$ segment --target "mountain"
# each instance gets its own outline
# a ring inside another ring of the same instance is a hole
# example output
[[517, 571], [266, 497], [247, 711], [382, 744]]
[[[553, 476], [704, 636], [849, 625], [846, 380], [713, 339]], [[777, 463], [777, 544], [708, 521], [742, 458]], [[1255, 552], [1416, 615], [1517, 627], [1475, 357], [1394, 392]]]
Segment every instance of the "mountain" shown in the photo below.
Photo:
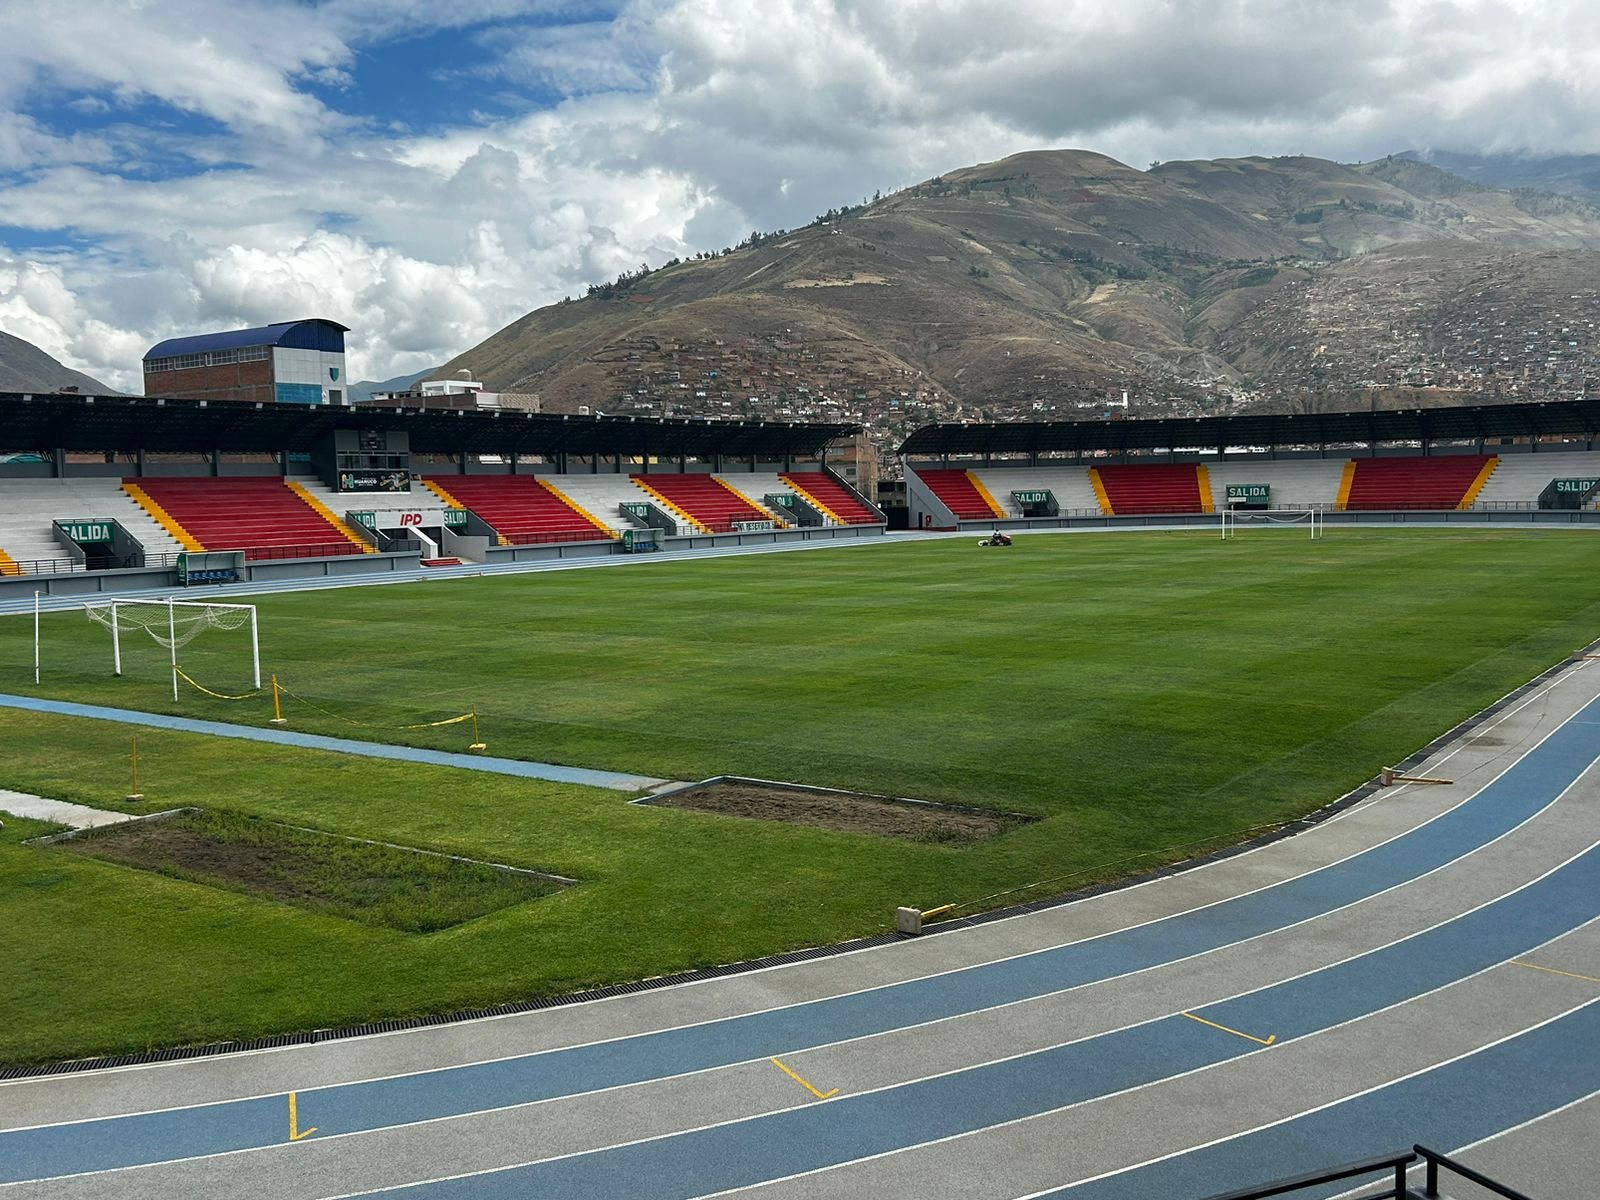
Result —
[[[863, 421], [882, 445], [932, 419], [1094, 416], [1114, 407], [1152, 413], [1189, 413], [1328, 401], [1333, 392], [1394, 392], [1355, 397], [1355, 403], [1458, 402], [1477, 393], [1538, 397], [1584, 386], [1600, 305], [1586, 279], [1600, 251], [1600, 210], [1572, 197], [1500, 191], [1403, 157], [1352, 166], [1304, 157], [1167, 162], [1142, 171], [1088, 151], [1038, 151], [948, 173], [865, 205], [832, 211], [805, 229], [749, 237], [739, 248], [627, 274], [576, 299], [531, 312], [434, 373], [470, 368], [493, 389], [541, 393], [547, 412], [589, 405], [607, 411]], [[1544, 343], [1550, 326], [1563, 330], [1559, 352]]]
[[346, 402], [352, 404], [369, 400], [377, 392], [403, 392], [412, 388], [417, 382], [430, 377], [434, 372], [431, 368], [405, 375], [398, 376], [382, 381], [361, 381], [350, 385], [347, 391]]
[[1531, 155], [1473, 155], [1440, 150], [1413, 151], [1394, 156], [1431, 164], [1462, 178], [1496, 188], [1536, 190], [1570, 196], [1600, 204], [1600, 155], [1535, 156]]
[[115, 390], [87, 375], [71, 370], [33, 344], [0, 331], [0, 391], [19, 392], [50, 392], [74, 390], [87, 394], [115, 395]]

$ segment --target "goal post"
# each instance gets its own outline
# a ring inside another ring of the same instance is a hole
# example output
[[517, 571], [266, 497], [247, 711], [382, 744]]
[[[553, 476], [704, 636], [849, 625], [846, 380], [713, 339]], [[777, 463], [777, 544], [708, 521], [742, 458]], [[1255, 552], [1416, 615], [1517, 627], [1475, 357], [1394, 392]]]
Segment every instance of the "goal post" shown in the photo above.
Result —
[[1286, 527], [1297, 525], [1308, 525], [1311, 540], [1321, 540], [1325, 534], [1325, 517], [1323, 511], [1316, 508], [1294, 509], [1245, 509], [1224, 507], [1220, 510], [1221, 524], [1221, 538], [1228, 539], [1236, 536], [1240, 524]]
[[114, 674], [120, 677], [123, 673], [122, 634], [125, 629], [141, 630], [168, 649], [174, 700], [178, 698], [179, 669], [177, 651], [208, 630], [233, 631], [249, 626], [251, 663], [253, 686], [259, 690], [262, 685], [257, 611], [254, 605], [154, 599], [113, 598], [86, 603], [84, 607], [89, 618], [107, 627], [112, 635]]

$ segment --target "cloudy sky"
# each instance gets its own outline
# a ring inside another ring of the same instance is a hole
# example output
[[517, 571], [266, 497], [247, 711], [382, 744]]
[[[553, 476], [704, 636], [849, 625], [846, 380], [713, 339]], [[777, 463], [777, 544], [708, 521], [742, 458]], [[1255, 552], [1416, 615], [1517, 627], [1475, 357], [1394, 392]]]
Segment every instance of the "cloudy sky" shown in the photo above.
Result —
[[1600, 151], [1600, 27], [1583, 0], [559, 0], [0, 0], [0, 327], [110, 384], [137, 392], [142, 353], [163, 336], [315, 315], [348, 323], [351, 377], [384, 378], [438, 364], [529, 310], [636, 266], [734, 243], [751, 230], [801, 225], [829, 207], [1022, 149], [1070, 145], [1098, 150], [1137, 166], [1159, 159], [1304, 152], [1350, 161], [1419, 145], [1467, 151]]

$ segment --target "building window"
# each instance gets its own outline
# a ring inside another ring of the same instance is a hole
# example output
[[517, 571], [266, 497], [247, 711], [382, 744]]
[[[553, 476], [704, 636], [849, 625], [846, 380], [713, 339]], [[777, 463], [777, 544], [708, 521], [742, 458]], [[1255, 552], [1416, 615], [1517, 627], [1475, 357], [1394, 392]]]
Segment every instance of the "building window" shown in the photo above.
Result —
[[271, 346], [254, 346], [240, 348], [171, 356], [163, 358], [144, 360], [144, 370], [147, 374], [237, 363], [268, 360], [271, 354]]

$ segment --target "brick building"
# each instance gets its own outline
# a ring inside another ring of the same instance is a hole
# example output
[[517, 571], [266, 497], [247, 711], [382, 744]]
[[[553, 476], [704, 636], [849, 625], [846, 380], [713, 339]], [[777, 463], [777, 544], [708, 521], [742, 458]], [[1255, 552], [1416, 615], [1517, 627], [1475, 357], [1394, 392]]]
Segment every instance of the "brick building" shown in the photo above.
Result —
[[169, 339], [152, 347], [143, 358], [144, 393], [150, 396], [338, 406], [346, 403], [348, 382], [345, 377], [344, 335], [348, 327], [330, 320], [313, 318], [252, 328]]

